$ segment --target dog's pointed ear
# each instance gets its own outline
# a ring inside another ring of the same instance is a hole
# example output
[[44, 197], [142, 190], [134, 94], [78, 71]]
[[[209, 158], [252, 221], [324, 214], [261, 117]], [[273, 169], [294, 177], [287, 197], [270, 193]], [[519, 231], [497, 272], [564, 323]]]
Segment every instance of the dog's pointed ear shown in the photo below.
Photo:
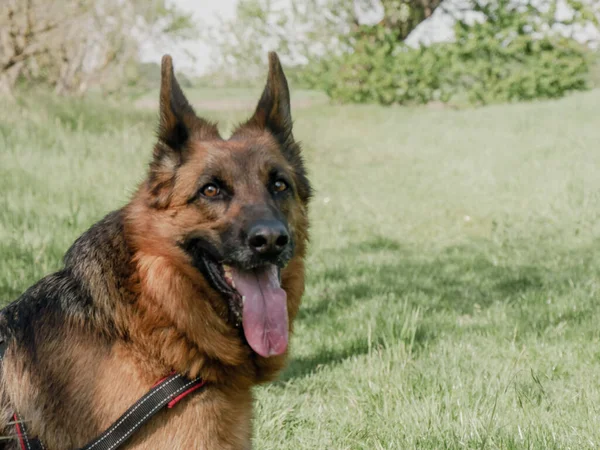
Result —
[[161, 70], [160, 102], [159, 109], [160, 118], [158, 136], [161, 141], [170, 149], [174, 151], [180, 151], [185, 145], [189, 137], [189, 131], [192, 119], [196, 116], [193, 110], [181, 89], [174, 73], [172, 59], [170, 55], [164, 55], [162, 59]]
[[269, 52], [269, 71], [266, 85], [253, 115], [248, 121], [237, 128], [232, 137], [234, 139], [254, 134], [257, 130], [261, 132], [266, 130], [272, 134], [278, 142], [283, 154], [293, 167], [296, 175], [298, 190], [303, 201], [307, 202], [311, 195], [312, 190], [307, 178], [300, 147], [293, 137], [289, 87], [278, 57], [275, 52]]
[[161, 81], [160, 92], [158, 141], [155, 146], [153, 160], [150, 166], [149, 185], [150, 191], [153, 197], [152, 202], [154, 206], [167, 206], [176, 170], [185, 160], [190, 140], [221, 139], [216, 126], [197, 116], [183, 93], [174, 73], [172, 57], [166, 54], [162, 59], [161, 68]]
[[290, 102], [290, 95], [287, 81], [279, 59], [275, 52], [269, 52], [269, 71], [266, 85], [257, 106], [254, 114], [244, 126], [252, 126], [262, 129], [269, 129], [283, 145], [293, 139], [292, 134], [292, 122]]
[[160, 103], [160, 118], [158, 138], [173, 151], [181, 151], [191, 137], [197, 140], [210, 139], [220, 139], [217, 126], [197, 116], [183, 93], [174, 73], [171, 55], [166, 55], [162, 57], [161, 72]]

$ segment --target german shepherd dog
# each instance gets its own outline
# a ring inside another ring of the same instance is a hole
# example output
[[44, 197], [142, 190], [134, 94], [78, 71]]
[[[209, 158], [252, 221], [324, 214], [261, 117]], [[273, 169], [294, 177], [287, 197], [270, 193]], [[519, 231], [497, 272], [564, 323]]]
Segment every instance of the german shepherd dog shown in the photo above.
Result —
[[[274, 379], [285, 364], [289, 337], [304, 289], [304, 260], [308, 236], [307, 209], [311, 191], [299, 147], [293, 138], [288, 85], [276, 53], [270, 53], [268, 81], [252, 117], [238, 127], [227, 141], [220, 136], [216, 125], [197, 116], [185, 97], [175, 77], [170, 56], [163, 56], [161, 71], [160, 124], [148, 175], [127, 205], [105, 217], [78, 238], [66, 254], [63, 269], [42, 279], [0, 313], [0, 338], [7, 343], [0, 375], [0, 428], [5, 436], [16, 434], [9, 421], [16, 410], [27, 426], [29, 434], [39, 437], [48, 450], [77, 449], [101, 433], [164, 376], [174, 371], [190, 378], [201, 376], [206, 383], [205, 390], [154, 416], [127, 443], [126, 449], [250, 449], [252, 432], [252, 386]], [[0, 441], [5, 449], [19, 449], [18, 441]]]

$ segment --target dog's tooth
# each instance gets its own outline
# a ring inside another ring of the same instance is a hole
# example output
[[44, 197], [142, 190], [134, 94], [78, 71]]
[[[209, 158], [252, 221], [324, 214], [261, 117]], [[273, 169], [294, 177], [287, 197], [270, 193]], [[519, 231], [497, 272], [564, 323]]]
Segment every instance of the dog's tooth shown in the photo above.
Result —
[[227, 282], [234, 288], [235, 288], [235, 283], [233, 279], [232, 271], [232, 267], [228, 265], [223, 264], [224, 276]]
[[244, 296], [242, 296], [242, 305], [245, 303], [246, 297]]

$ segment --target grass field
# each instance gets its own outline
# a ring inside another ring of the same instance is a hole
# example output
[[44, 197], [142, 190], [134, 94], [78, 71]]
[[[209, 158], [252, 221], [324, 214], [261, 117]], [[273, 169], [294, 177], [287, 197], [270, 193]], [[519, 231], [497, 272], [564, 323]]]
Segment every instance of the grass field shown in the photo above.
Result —
[[[365, 106], [332, 106], [318, 102], [295, 111], [296, 135], [302, 141], [316, 193], [312, 207], [312, 235], [307, 291], [296, 328], [290, 365], [278, 382], [257, 390], [255, 445], [256, 449], [511, 449], [596, 448], [600, 444], [600, 90], [554, 102], [490, 107], [476, 110], [453, 111]], [[0, 301], [7, 304], [38, 278], [59, 267], [62, 254], [81, 232], [109, 211], [125, 203], [142, 176], [151, 151], [156, 111], [91, 100], [82, 102], [30, 95], [0, 110]], [[221, 110], [208, 114], [222, 120], [224, 131], [244, 116], [242, 111]]]

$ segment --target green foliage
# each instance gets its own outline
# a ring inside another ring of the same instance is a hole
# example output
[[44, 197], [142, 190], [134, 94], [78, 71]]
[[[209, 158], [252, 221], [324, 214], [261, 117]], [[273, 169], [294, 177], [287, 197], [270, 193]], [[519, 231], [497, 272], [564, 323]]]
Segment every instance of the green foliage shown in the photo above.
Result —
[[304, 80], [312, 86], [323, 88], [331, 98], [348, 102], [361, 103], [375, 102], [384, 104], [399, 103], [426, 103], [434, 99], [445, 100], [449, 98], [445, 71], [450, 60], [443, 50], [447, 46], [441, 45], [428, 48], [412, 49], [403, 44], [398, 44], [394, 33], [383, 26], [369, 29], [361, 29], [361, 39], [356, 42], [353, 53], [341, 57], [330, 62], [328, 67], [319, 66], [317, 70], [324, 75], [319, 76], [315, 71], [308, 73]]
[[[484, 20], [469, 23], [458, 19], [455, 28], [455, 42], [434, 44], [428, 47], [414, 49], [397, 40], [393, 32], [382, 26], [359, 30], [353, 43], [353, 51], [329, 61], [328, 66], [322, 76], [315, 76], [315, 71], [308, 72], [304, 79], [314, 87], [320, 87], [334, 99], [346, 102], [376, 102], [384, 104], [426, 103], [439, 100], [444, 101], [465, 96], [471, 103], [482, 104], [497, 102], [530, 100], [540, 98], [558, 98], [568, 92], [588, 88], [589, 52], [583, 45], [554, 31], [552, 27], [557, 24], [554, 7], [543, 11], [528, 3], [516, 4], [509, 0], [484, 3], [474, 0], [470, 5]], [[568, 21], [587, 20], [583, 7], [580, 16], [576, 15]]]
[[530, 3], [518, 5], [508, 0], [499, 0], [487, 4], [476, 2], [473, 8], [487, 19], [483, 22], [476, 22], [470, 25], [462, 21], [457, 22], [455, 29], [456, 43], [452, 47], [451, 64], [452, 74], [458, 82], [458, 87], [467, 92], [472, 102], [487, 103], [499, 101], [528, 100], [539, 98], [557, 98], [570, 91], [587, 89], [588, 85], [589, 60], [585, 48], [574, 40], [546, 30], [555, 23], [555, 9], [551, 7], [548, 12], [541, 11]]

